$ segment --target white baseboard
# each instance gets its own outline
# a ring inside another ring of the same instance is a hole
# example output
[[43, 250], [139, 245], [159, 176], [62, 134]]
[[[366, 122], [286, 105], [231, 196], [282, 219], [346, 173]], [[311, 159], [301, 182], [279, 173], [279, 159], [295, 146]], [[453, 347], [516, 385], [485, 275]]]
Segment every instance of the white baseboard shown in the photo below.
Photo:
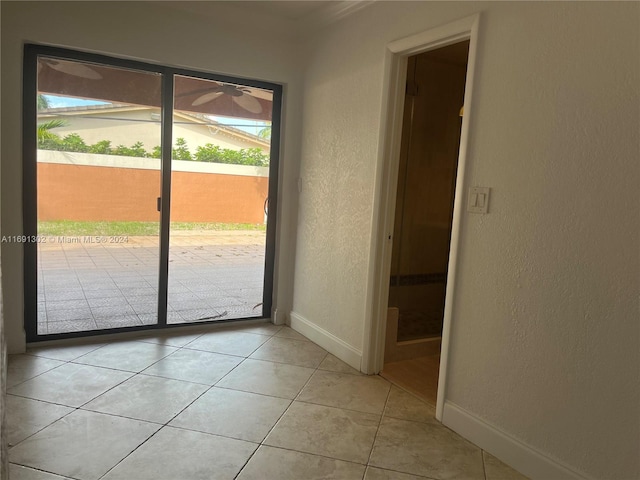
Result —
[[449, 401], [445, 401], [442, 423], [473, 443], [518, 471], [534, 480], [591, 480], [591, 478], [554, 459], [530, 446], [525, 444], [466, 410]]
[[288, 322], [286, 322], [286, 317], [285, 313], [282, 309], [274, 308], [272, 312], [272, 322], [276, 325], [284, 325]]
[[341, 360], [361, 372], [362, 352], [330, 333], [314, 324], [303, 316], [293, 311], [290, 314], [290, 325], [292, 329], [303, 335]]

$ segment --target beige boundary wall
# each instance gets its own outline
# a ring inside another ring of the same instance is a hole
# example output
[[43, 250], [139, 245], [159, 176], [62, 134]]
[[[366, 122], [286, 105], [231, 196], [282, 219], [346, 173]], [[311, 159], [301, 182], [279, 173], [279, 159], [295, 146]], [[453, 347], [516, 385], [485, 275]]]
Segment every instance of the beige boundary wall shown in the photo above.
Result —
[[[160, 195], [160, 159], [39, 150], [37, 170], [38, 186], [38, 219], [42, 221], [61, 220], [94, 221], [158, 221], [157, 199]], [[264, 204], [268, 194], [268, 167], [258, 167], [186, 161], [173, 161], [172, 181], [171, 220], [181, 222], [264, 223]]]

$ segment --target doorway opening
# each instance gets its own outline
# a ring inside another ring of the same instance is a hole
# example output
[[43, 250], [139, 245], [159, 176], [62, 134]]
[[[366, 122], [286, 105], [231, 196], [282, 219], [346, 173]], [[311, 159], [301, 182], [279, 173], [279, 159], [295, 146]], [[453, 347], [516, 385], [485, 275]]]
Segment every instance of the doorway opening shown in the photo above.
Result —
[[170, 67], [45, 46], [26, 45], [24, 61], [24, 130], [25, 328], [28, 342], [231, 320], [269, 318], [271, 314], [275, 252], [275, 218], [277, 191], [281, 85]]
[[432, 404], [436, 405], [441, 345], [459, 153], [469, 47], [470, 41], [466, 40], [408, 57], [395, 208], [388, 303], [383, 376], [418, 395]]

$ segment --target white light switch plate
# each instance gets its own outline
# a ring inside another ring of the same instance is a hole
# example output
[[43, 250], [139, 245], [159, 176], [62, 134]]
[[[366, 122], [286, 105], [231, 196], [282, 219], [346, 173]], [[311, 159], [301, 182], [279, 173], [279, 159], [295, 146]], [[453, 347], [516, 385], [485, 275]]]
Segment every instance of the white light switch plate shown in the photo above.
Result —
[[468, 204], [467, 208], [468, 212], [473, 213], [485, 214], [488, 213], [488, 207], [490, 192], [490, 187], [470, 187], [469, 191], [468, 200]]

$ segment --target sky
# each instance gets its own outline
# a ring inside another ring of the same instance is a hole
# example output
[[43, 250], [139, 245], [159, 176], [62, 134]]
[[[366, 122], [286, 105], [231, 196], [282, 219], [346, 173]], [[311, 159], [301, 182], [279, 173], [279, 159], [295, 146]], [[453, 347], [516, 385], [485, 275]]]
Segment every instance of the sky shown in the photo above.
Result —
[[79, 98], [71, 97], [67, 97], [51, 95], [43, 95], [49, 102], [49, 106], [52, 108], [75, 107], [78, 106], [99, 105], [103, 105], [107, 103], [94, 100], [88, 100]]

